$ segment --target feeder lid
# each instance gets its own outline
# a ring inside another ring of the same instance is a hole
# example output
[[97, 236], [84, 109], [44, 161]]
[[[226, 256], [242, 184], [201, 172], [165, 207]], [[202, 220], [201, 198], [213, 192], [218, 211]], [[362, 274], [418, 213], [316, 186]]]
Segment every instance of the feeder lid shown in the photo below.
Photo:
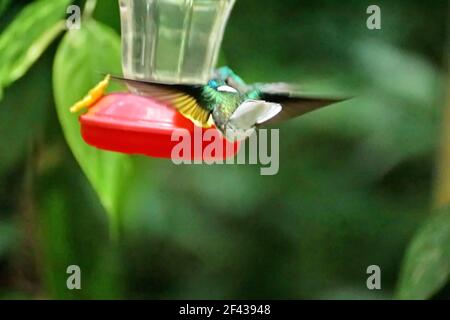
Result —
[[[194, 137], [195, 128], [203, 134], [205, 130], [218, 130], [216, 129], [205, 129], [196, 127], [192, 122], [180, 114], [173, 108], [148, 97], [125, 93], [115, 93], [104, 96], [85, 114], [80, 117], [82, 138], [89, 144], [99, 148], [114, 151], [130, 154], [142, 154], [154, 157], [173, 158], [172, 151], [179, 141], [173, 141], [172, 136], [175, 130], [183, 129]], [[222, 154], [214, 154], [213, 159], [224, 159], [235, 155], [238, 150], [239, 142], [231, 143], [218, 134], [223, 148]], [[206, 159], [203, 155], [195, 152], [193, 139], [191, 139], [191, 152], [182, 156], [183, 159]], [[210, 142], [206, 142], [200, 137], [195, 137], [201, 139], [201, 153]]]

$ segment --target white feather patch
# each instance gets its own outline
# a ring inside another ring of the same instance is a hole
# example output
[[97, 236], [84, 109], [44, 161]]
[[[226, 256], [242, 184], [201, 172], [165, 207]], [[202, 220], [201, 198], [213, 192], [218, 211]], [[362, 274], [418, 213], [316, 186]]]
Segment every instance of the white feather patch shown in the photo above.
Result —
[[246, 100], [239, 106], [230, 118], [230, 122], [234, 127], [242, 129], [246, 129], [254, 127], [256, 124], [260, 124], [265, 122], [277, 115], [282, 110], [282, 106], [280, 104], [267, 102], [262, 100]]
[[238, 92], [235, 88], [225, 85], [221, 86], [220, 85], [217, 89], [217, 91], [223, 92], [236, 93]]

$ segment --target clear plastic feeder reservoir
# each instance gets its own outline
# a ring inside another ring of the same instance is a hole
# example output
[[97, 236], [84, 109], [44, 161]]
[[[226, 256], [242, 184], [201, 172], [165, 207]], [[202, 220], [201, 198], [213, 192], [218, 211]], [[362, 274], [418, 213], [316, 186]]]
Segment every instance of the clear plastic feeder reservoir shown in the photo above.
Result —
[[205, 84], [209, 79], [216, 64], [226, 24], [235, 0], [120, 0], [122, 39], [122, 57], [124, 77], [173, 83]]

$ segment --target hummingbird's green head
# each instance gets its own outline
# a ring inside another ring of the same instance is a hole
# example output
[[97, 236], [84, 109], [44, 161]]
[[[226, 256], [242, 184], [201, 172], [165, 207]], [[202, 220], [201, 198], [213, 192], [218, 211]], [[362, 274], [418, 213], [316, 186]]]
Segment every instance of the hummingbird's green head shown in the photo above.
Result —
[[209, 80], [207, 85], [211, 88], [215, 90], [216, 90], [220, 87], [226, 85], [224, 81], [217, 79], [213, 79]]
[[216, 70], [215, 75], [215, 79], [219, 79], [225, 82], [227, 85], [232, 87], [236, 89], [241, 92], [245, 92], [247, 90], [247, 86], [245, 82], [232, 70], [228, 67], [226, 66], [220, 68]]
[[212, 80], [208, 81], [207, 88], [208, 86], [211, 90], [212, 89], [218, 93], [226, 92], [231, 93], [238, 93], [238, 91], [234, 88], [228, 85], [225, 80], [219, 79], [210, 79]]

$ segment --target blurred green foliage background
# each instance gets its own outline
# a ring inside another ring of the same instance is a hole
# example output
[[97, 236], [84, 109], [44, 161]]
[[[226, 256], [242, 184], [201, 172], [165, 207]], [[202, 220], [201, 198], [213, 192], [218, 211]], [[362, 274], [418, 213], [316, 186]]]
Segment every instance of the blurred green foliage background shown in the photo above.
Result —
[[[424, 236], [425, 246], [415, 245], [402, 266], [409, 242], [431, 214], [436, 178], [437, 156], [441, 150], [442, 114], [446, 102], [448, 1], [387, 1], [237, 0], [225, 34], [222, 59], [248, 82], [285, 80], [302, 84], [306, 89], [351, 93], [358, 98], [283, 124], [280, 129], [280, 172], [274, 176], [260, 176], [259, 167], [254, 165], [214, 166], [201, 165], [177, 166], [170, 161], [143, 157], [126, 157], [130, 171], [114, 194], [114, 213], [107, 213], [95, 190], [112, 182], [105, 176], [90, 184], [67, 144], [60, 123], [66, 121], [76, 123], [76, 117], [57, 114], [55, 104], [74, 103], [67, 98], [93, 86], [76, 73], [96, 73], [98, 65], [88, 57], [115, 56], [120, 52], [110, 52], [103, 33], [92, 32], [88, 47], [63, 56], [61, 32], [23, 74], [13, 72], [25, 67], [29, 58], [20, 59], [20, 45], [29, 48], [31, 31], [6, 42], [1, 40], [24, 8], [35, 1], [2, 1], [0, 5], [0, 121], [0, 298], [54, 298], [61, 299], [102, 298], [265, 298], [370, 299], [402, 297], [425, 298], [450, 298], [450, 286], [445, 286], [450, 268], [450, 242], [444, 236], [433, 242]], [[100, 0], [93, 15], [94, 19], [120, 33], [119, 11], [116, 0]], [[66, 287], [66, 267], [72, 264], [80, 265], [82, 272], [82, 291], [69, 291]], [[366, 287], [366, 267], [378, 264], [382, 271], [382, 290], [369, 291]], [[380, 5], [382, 12], [382, 30], [366, 29], [366, 8], [371, 4]], [[431, 279], [425, 278], [432, 287], [424, 288], [419, 274], [408, 278], [417, 263]], [[450, 226], [447, 218], [424, 227], [424, 233], [441, 234], [432, 227]], [[108, 226], [113, 220], [120, 224], [120, 233], [112, 239]], [[422, 254], [442, 248], [440, 259], [428, 258]], [[106, 155], [100, 166], [108, 166], [116, 155]], [[89, 166], [93, 150], [91, 154], [80, 162], [83, 168]], [[63, 66], [67, 60], [67, 68], [57, 68], [56, 51]], [[66, 10], [59, 10], [60, 16], [44, 19], [64, 19]], [[398, 287], [404, 269], [403, 289]], [[58, 0], [64, 9], [67, 1]]]

